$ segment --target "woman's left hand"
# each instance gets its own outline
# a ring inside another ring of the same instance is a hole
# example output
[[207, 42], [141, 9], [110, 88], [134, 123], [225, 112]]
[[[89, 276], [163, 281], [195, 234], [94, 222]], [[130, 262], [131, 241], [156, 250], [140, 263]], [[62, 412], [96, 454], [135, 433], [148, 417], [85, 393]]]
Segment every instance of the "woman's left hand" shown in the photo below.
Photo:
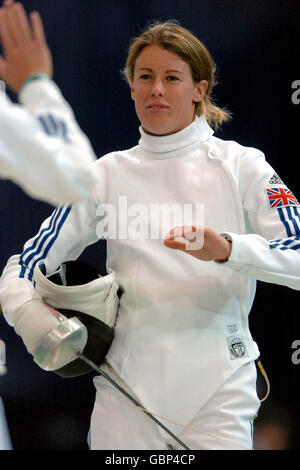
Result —
[[[164, 245], [169, 248], [186, 252], [186, 253], [204, 261], [211, 261], [213, 260], [223, 262], [227, 261], [231, 253], [231, 242], [208, 227], [197, 226], [184, 226], [173, 228], [167, 235], [164, 241]], [[181, 241], [177, 238], [184, 239], [188, 241]]]

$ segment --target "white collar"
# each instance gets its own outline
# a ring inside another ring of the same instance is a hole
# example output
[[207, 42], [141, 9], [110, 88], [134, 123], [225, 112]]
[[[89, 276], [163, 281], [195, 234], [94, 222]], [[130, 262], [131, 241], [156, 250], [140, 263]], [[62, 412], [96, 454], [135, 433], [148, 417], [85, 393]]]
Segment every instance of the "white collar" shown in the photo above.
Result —
[[139, 144], [146, 153], [155, 154], [153, 158], [168, 158], [178, 153], [178, 151], [188, 150], [196, 143], [202, 142], [208, 139], [214, 132], [212, 128], [207, 123], [205, 115], [201, 115], [200, 117], [196, 117], [194, 121], [188, 126], [182, 130], [174, 134], [166, 136], [153, 136], [146, 133], [141, 126], [139, 128], [141, 136]]

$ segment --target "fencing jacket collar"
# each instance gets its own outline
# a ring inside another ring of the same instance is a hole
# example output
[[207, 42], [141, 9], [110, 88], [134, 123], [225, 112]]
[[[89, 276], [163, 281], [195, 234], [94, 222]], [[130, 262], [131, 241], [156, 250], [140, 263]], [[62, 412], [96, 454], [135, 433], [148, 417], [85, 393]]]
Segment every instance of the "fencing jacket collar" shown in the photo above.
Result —
[[178, 154], [186, 151], [199, 144], [199, 142], [203, 142], [209, 138], [214, 132], [208, 124], [204, 115], [198, 117], [188, 126], [182, 130], [174, 134], [166, 136], [154, 136], [146, 133], [141, 126], [139, 128], [141, 136], [139, 143], [144, 153], [151, 158], [160, 159], [170, 158]]

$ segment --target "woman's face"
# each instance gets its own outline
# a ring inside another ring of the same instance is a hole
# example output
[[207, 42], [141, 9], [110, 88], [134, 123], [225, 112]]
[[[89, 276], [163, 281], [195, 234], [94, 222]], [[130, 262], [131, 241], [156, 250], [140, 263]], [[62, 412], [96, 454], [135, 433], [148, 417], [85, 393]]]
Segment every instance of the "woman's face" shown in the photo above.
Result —
[[195, 103], [200, 101], [204, 95], [207, 88], [207, 81], [203, 80], [196, 84], [193, 82], [190, 66], [176, 54], [169, 51], [158, 46], [146, 46], [138, 56], [136, 60], [133, 81], [131, 87], [131, 94], [132, 98], [135, 102], [135, 106], [138, 117], [145, 132], [152, 135], [164, 136], [172, 134], [181, 130], [193, 122], [194, 118]]

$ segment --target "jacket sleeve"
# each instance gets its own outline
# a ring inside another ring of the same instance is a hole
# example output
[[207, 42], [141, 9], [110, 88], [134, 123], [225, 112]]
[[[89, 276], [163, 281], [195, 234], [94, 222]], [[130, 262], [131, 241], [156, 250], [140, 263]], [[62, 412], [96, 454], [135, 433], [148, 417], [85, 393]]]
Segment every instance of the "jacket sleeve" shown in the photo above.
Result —
[[22, 307], [27, 303], [32, 301], [41, 300], [34, 288], [33, 281], [33, 273], [36, 266], [43, 265], [46, 270], [46, 275], [54, 272], [62, 262], [77, 259], [86, 247], [98, 240], [97, 231], [96, 203], [89, 201], [81, 201], [71, 206], [60, 206], [55, 209], [51, 216], [43, 222], [37, 235], [26, 242], [22, 253], [11, 257], [3, 271], [0, 281], [0, 300], [4, 317], [11, 326], [15, 326]]
[[0, 177], [12, 180], [31, 196], [55, 205], [69, 203], [91, 197], [90, 189], [96, 183], [92, 163], [96, 158], [90, 143], [79, 127], [70, 107], [63, 97], [58, 87], [50, 80], [39, 79], [24, 85], [19, 95], [20, 104], [13, 104], [4, 93], [0, 90]]
[[261, 281], [287, 286], [300, 291], [300, 206], [295, 196], [289, 189], [266, 161], [263, 153], [252, 148], [248, 153], [242, 156], [240, 167], [240, 192], [242, 196], [247, 230], [246, 234], [225, 233], [232, 239], [232, 251], [226, 266], [232, 269], [249, 275]]

